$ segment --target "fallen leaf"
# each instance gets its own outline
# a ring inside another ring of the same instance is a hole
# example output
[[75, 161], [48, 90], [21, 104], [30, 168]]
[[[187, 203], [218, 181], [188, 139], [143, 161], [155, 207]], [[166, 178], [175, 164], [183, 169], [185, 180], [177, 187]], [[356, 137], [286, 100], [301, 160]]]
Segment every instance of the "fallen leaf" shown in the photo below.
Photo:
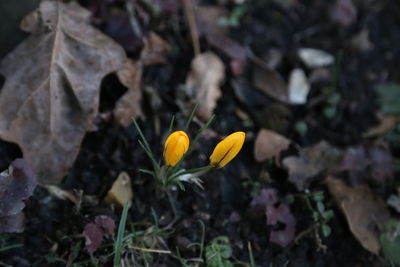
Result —
[[91, 254], [95, 252], [101, 245], [103, 241], [104, 232], [103, 231], [98, 225], [93, 223], [90, 223], [86, 225], [84, 229], [83, 234], [85, 237], [85, 247], [87, 251]]
[[133, 194], [130, 177], [129, 176], [126, 172], [121, 172], [118, 176], [116, 180], [114, 182], [110, 190], [109, 190], [105, 199], [106, 202], [119, 204], [119, 205], [123, 206], [127, 203], [132, 200], [133, 196]]
[[220, 50], [224, 53], [231, 58], [236, 59], [243, 64], [247, 57], [247, 50], [241, 45], [237, 42], [232, 39], [228, 36], [229, 28], [221, 25], [218, 21], [221, 17], [228, 17], [229, 13], [226, 9], [219, 7], [211, 7], [197, 6], [195, 9], [198, 27], [200, 35], [204, 35], [209, 43], [213, 46]]
[[132, 118], [136, 119], [139, 117], [144, 118], [143, 112], [141, 108], [142, 90], [141, 86], [142, 76], [142, 64], [138, 62], [128, 59], [120, 70], [118, 70], [117, 75], [120, 81], [124, 86], [128, 88], [127, 92], [117, 101], [116, 106], [113, 112], [115, 118], [118, 123], [124, 127], [128, 127], [132, 122]]
[[369, 51], [369, 50], [373, 49], [374, 45], [370, 40], [369, 37], [369, 30], [365, 28], [365, 29], [362, 30], [357, 34], [351, 38], [350, 42], [350, 46], [354, 49], [358, 51], [365, 52]]
[[353, 23], [357, 17], [357, 10], [355, 6], [352, 1], [353, 0], [336, 0], [336, 1], [334, 5], [331, 10], [330, 15], [332, 20], [337, 23], [344, 27], [347, 27]]
[[154, 32], [150, 32], [148, 36], [145, 39], [145, 44], [140, 56], [140, 60], [143, 64], [145, 66], [156, 64], [165, 63], [166, 61], [166, 56], [170, 53], [171, 49], [171, 47], [168, 43], [155, 33]]
[[115, 232], [115, 226], [116, 228], [115, 222], [111, 217], [104, 215], [98, 215], [100, 216], [96, 216], [94, 222], [104, 230], [104, 231], [112, 236], [114, 236]]
[[186, 81], [185, 88], [188, 95], [195, 99], [196, 103], [198, 103], [198, 107], [197, 112], [200, 117], [206, 120], [210, 118], [216, 106], [218, 100], [222, 95], [220, 88], [220, 85], [224, 79], [225, 75], [224, 71], [225, 71], [223, 62], [214, 54], [210, 52], [205, 52], [195, 57], [192, 62], [191, 67], [191, 71], [188, 75]]
[[323, 141], [317, 144], [303, 149], [299, 152], [299, 156], [291, 156], [284, 158], [282, 162], [284, 166], [288, 169], [289, 173], [289, 181], [293, 183], [299, 191], [303, 191], [308, 185], [312, 178], [324, 171], [334, 169], [338, 166], [341, 156], [341, 151], [331, 146], [327, 142]]
[[288, 95], [287, 86], [282, 78], [279, 73], [271, 69], [265, 65], [263, 66], [255, 65], [253, 75], [253, 82], [254, 86], [269, 96], [285, 103], [288, 103]]
[[285, 247], [290, 244], [293, 240], [295, 236], [296, 221], [295, 218], [291, 212], [288, 205], [282, 203], [277, 206], [271, 205], [267, 205], [266, 210], [267, 221], [267, 225], [278, 225], [279, 223], [284, 225], [284, 228], [280, 228], [276, 230], [271, 231], [270, 237], [269, 241], [279, 245]]
[[107, 74], [121, 68], [125, 58], [125, 53], [120, 46], [89, 24], [89, 12], [75, 3], [64, 4], [60, 1], [51, 1], [43, 0], [40, 5], [38, 18], [40, 25], [30, 36], [13, 51], [4, 58], [0, 64], [0, 72], [5, 76], [6, 80], [0, 94], [0, 138], [18, 144], [22, 151], [26, 160], [38, 176], [40, 184], [50, 184], [59, 182], [73, 163], [78, 153], [81, 142], [85, 133], [89, 129], [92, 119], [96, 116], [99, 103], [99, 89], [102, 78]]
[[371, 160], [370, 172], [371, 178], [381, 183], [383, 183], [387, 180], [385, 179], [389, 179], [393, 178], [394, 170], [395, 166], [393, 157], [391, 153], [379, 148], [374, 147], [376, 148], [372, 148], [368, 151], [370, 162]]
[[383, 200], [374, 194], [367, 185], [362, 185], [352, 188], [345, 184], [342, 180], [329, 176], [326, 179], [326, 183], [330, 192], [338, 205], [344, 214], [349, 225], [350, 230], [363, 247], [374, 254], [378, 255], [380, 250], [379, 237], [380, 231], [384, 230], [384, 224], [389, 217], [389, 212]]
[[283, 247], [287, 246], [291, 242], [293, 241], [295, 234], [296, 222], [295, 218], [291, 212], [289, 206], [285, 204], [280, 202], [276, 190], [271, 188], [266, 189], [262, 189], [259, 196], [258, 196], [251, 201], [251, 206], [261, 206], [265, 207], [266, 221], [267, 225], [275, 226], [280, 225], [280, 227], [276, 229], [271, 230], [270, 237], [270, 242], [277, 244]]
[[115, 230], [115, 223], [113, 219], [108, 216], [104, 215], [95, 216], [94, 223], [90, 223], [86, 224], [84, 229], [83, 234], [86, 240], [85, 245], [86, 250], [91, 254], [95, 252], [99, 248], [103, 242], [104, 236], [106, 234], [110, 234], [114, 238]]
[[307, 97], [310, 90], [310, 86], [308, 82], [307, 77], [303, 70], [301, 69], [295, 69], [290, 73], [289, 80], [288, 89], [289, 99], [289, 103], [294, 104], [305, 104], [307, 101]]
[[24, 201], [32, 195], [37, 183], [37, 178], [25, 160], [21, 159], [16, 159], [11, 164], [9, 170], [0, 174], [0, 232], [23, 232], [23, 223], [24, 217], [22, 210], [25, 206]]
[[254, 145], [254, 156], [257, 162], [261, 162], [279, 155], [279, 153], [285, 150], [289, 147], [290, 140], [283, 136], [272, 131], [265, 129], [261, 129], [258, 133]]
[[364, 132], [363, 137], [367, 138], [374, 137], [381, 137], [385, 136], [396, 127], [397, 124], [400, 123], [400, 115], [388, 115], [378, 114], [377, 116], [379, 120], [379, 124], [371, 128], [365, 133]]
[[370, 163], [366, 150], [361, 146], [356, 146], [358, 147], [350, 147], [346, 149], [345, 149], [341, 163], [341, 168], [342, 170], [353, 171], [358, 171], [365, 170], [368, 166]]
[[310, 48], [300, 48], [298, 51], [298, 55], [300, 59], [304, 62], [307, 67], [312, 68], [316, 68], [329, 66], [333, 64], [335, 60], [333, 56], [324, 51], [318, 49]]

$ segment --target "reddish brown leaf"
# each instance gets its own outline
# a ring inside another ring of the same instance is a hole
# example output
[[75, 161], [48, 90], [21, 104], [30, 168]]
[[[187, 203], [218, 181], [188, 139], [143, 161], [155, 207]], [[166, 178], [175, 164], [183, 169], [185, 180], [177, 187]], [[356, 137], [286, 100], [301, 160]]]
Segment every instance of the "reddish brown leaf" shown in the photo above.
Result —
[[83, 234], [84, 235], [86, 240], [85, 245], [87, 251], [92, 254], [93, 253], [101, 246], [103, 240], [103, 236], [104, 234], [102, 229], [98, 225], [93, 223], [90, 223], [85, 226]]
[[104, 230], [104, 231], [112, 236], [114, 236], [115, 232], [115, 222], [111, 217], [104, 215], [99, 215], [101, 216], [96, 216], [94, 222]]
[[275, 189], [270, 188], [266, 189], [263, 189], [258, 197], [257, 197], [251, 202], [251, 206], [265, 206], [265, 209], [267, 221], [266, 220], [267, 225], [275, 226], [279, 224], [283, 224], [283, 226], [276, 230], [272, 230], [270, 236], [270, 241], [283, 247], [287, 246], [291, 242], [293, 241], [295, 234], [296, 222], [295, 218], [291, 212], [289, 206], [283, 203], [280, 203], [279, 198]]
[[260, 90], [264, 93], [271, 97], [281, 101], [288, 104], [288, 91], [287, 86], [285, 82], [278, 72], [271, 69], [267, 66], [261, 66], [255, 65], [254, 67], [253, 80], [253, 84]]
[[258, 133], [255, 141], [254, 148], [254, 156], [257, 162], [261, 162], [274, 157], [278, 155], [282, 151], [287, 149], [291, 141], [285, 137], [274, 132], [266, 129], [261, 129]]
[[0, 72], [7, 78], [0, 94], [0, 138], [16, 143], [21, 147], [25, 158], [38, 176], [40, 183], [45, 184], [57, 183], [61, 180], [76, 158], [83, 137], [97, 113], [99, 102], [99, 89], [102, 78], [107, 74], [121, 68], [125, 58], [125, 54], [122, 48], [109, 38], [94, 28], [89, 23], [89, 12], [73, 2], [66, 5], [60, 1], [51, 1], [45, 0], [40, 3], [38, 22], [31, 18], [31, 23], [39, 23], [41, 27], [33, 27], [31, 35], [12, 52], [6, 56], [0, 64]]

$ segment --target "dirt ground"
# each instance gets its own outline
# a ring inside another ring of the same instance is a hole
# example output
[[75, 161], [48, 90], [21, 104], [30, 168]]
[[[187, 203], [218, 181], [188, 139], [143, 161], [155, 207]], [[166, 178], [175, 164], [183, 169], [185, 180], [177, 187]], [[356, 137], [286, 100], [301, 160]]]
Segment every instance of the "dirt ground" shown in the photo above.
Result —
[[[232, 253], [228, 260], [238, 266], [391, 266], [383, 255], [369, 252], [353, 233], [347, 217], [326, 184], [326, 177], [333, 172], [324, 167], [304, 183], [307, 191], [301, 190], [292, 179], [284, 162], [287, 157], [296, 157], [304, 149], [326, 141], [332, 149], [343, 151], [353, 147], [382, 148], [394, 159], [400, 156], [399, 149], [382, 138], [365, 137], [365, 133], [379, 123], [378, 113], [381, 109], [377, 89], [381, 84], [400, 81], [400, 2], [393, 0], [383, 1], [319, 1], [315, 0], [299, 1], [268, 0], [222, 1], [192, 1], [194, 5], [223, 9], [232, 16], [232, 11], [245, 5], [243, 12], [224, 33], [230, 41], [213, 40], [209, 29], [217, 26], [198, 23], [200, 52], [210, 51], [221, 59], [225, 67], [225, 76], [220, 86], [222, 95], [213, 111], [215, 119], [200, 139], [194, 153], [187, 158], [184, 167], [207, 166], [210, 153], [221, 138], [235, 131], [245, 131], [247, 136], [243, 149], [233, 161], [222, 169], [211, 171], [202, 176], [204, 190], [187, 182], [185, 192], [175, 186], [169, 189], [169, 195], [159, 189], [151, 176], [139, 172], [138, 168], [151, 168], [151, 163], [137, 142], [139, 135], [133, 124], [123, 128], [113, 118], [117, 102], [127, 91], [114, 73], [107, 75], [101, 82], [99, 114], [94, 122], [96, 130], [86, 133], [76, 160], [58, 187], [80, 198], [79, 208], [72, 201], [55, 197], [43, 186], [38, 186], [27, 201], [24, 211], [26, 224], [24, 232], [0, 234], [1, 248], [16, 244], [15, 248], [0, 251], [0, 266], [112, 266], [115, 236], [106, 235], [100, 247], [91, 256], [85, 248], [84, 227], [101, 214], [113, 219], [118, 227], [122, 206], [103, 201], [118, 175], [124, 171], [130, 176], [133, 192], [132, 205], [128, 214], [125, 234], [136, 233], [123, 249], [122, 260], [126, 266], [183, 266], [184, 258], [189, 266], [212, 266], [197, 246], [187, 246], [192, 243], [201, 242], [203, 225], [205, 247], [217, 237], [227, 236]], [[192, 38], [182, 1], [139, 1], [137, 13], [142, 37], [132, 30], [124, 1], [115, 0], [99, 1], [83, 0], [79, 3], [93, 13], [92, 24], [119, 43], [131, 59], [138, 60], [144, 45], [142, 36], [154, 32], [170, 45], [170, 50], [163, 63], [149, 65], [143, 68], [140, 108], [144, 116], [138, 122], [154, 153], [162, 158], [163, 143], [171, 118], [175, 116], [178, 128], [183, 126], [190, 111], [188, 98], [181, 97], [194, 56]], [[305, 104], [292, 104], [268, 93], [269, 84], [275, 82], [265, 73], [267, 89], [258, 88], [254, 78], [259, 60], [269, 66], [269, 73], [277, 74], [287, 82], [293, 69], [304, 69], [311, 87]], [[271, 233], [287, 230], [289, 226], [281, 221], [273, 225], [267, 223], [264, 204], [254, 204], [263, 191], [273, 188], [280, 200], [271, 206], [273, 210], [281, 205], [288, 207], [295, 221], [295, 233], [287, 245], [271, 242]], [[254, 158], [254, 144], [260, 128], [271, 130], [290, 140], [290, 146], [261, 163]], [[333, 169], [351, 187], [360, 184], [367, 184], [374, 194], [385, 200], [397, 191], [399, 172], [393, 171], [391, 178], [379, 181], [355, 178], [348, 172], [342, 171], [332, 162]], [[325, 209], [333, 210], [334, 216], [326, 222], [332, 232], [325, 237], [304, 195], [322, 191]], [[336, 60], [332, 65], [312, 69], [297, 55], [300, 48], [315, 48], [326, 52]], [[23, 155], [18, 145], [0, 141], [0, 170], [6, 169], [13, 160]], [[188, 132], [193, 137], [205, 121], [197, 115]], [[344, 5], [336, 17], [333, 13], [338, 2]], [[398, 216], [393, 208], [388, 208], [392, 218]], [[192, 258], [200, 258], [201, 263], [196, 263]], [[338, 101], [331, 100], [338, 95]]]

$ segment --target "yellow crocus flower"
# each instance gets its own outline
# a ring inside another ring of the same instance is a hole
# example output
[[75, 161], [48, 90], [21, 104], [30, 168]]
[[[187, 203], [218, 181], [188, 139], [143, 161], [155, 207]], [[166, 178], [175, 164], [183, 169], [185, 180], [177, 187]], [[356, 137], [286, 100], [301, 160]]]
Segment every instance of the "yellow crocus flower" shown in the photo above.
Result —
[[213, 152], [210, 157], [210, 165], [211, 165], [217, 168], [222, 168], [227, 164], [238, 154], [242, 147], [245, 140], [245, 132], [235, 132], [226, 137], [226, 138], [217, 144]]
[[163, 154], [166, 165], [170, 166], [174, 166], [180, 161], [183, 156], [187, 151], [190, 143], [189, 138], [185, 132], [183, 131], [176, 131], [171, 134], [168, 137], [165, 142], [164, 147], [164, 152]]

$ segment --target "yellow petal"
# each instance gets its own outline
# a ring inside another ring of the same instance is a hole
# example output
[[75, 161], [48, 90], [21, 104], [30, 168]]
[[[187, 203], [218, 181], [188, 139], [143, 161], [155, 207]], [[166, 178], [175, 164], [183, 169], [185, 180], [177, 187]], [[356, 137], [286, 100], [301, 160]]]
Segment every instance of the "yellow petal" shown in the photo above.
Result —
[[235, 132], [225, 138], [225, 139], [218, 143], [210, 157], [210, 164], [217, 168], [222, 168], [228, 163], [238, 154], [242, 147], [245, 140], [245, 132]]
[[176, 131], [169, 135], [165, 142], [164, 147], [164, 158], [166, 165], [173, 166], [174, 166], [179, 162], [182, 157], [187, 151], [190, 143], [189, 138], [185, 132], [183, 131]]

